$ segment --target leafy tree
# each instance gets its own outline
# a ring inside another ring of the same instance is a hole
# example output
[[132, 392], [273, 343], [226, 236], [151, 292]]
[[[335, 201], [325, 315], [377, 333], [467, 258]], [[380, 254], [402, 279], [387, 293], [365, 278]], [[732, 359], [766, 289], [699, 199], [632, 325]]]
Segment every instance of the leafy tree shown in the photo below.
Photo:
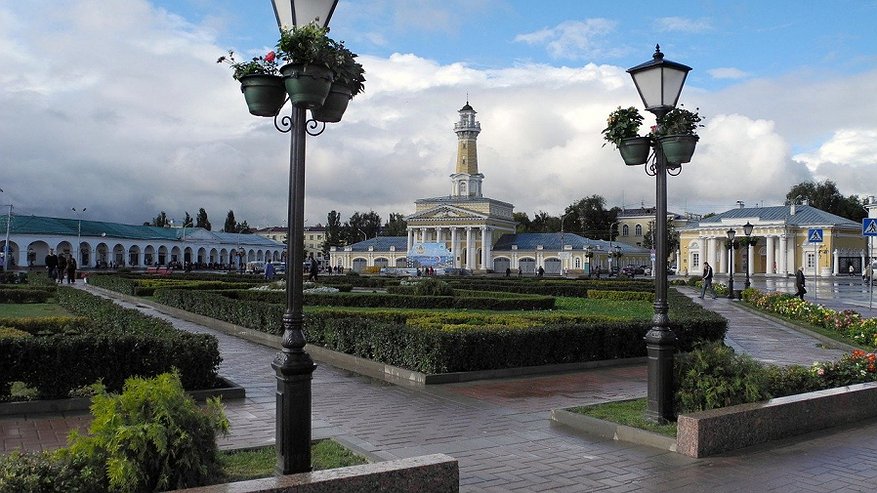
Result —
[[530, 232], [537, 232], [542, 233], [559, 231], [560, 219], [549, 214], [543, 211], [540, 211], [535, 214], [530, 226]]
[[249, 226], [246, 220], [245, 219], [242, 223], [238, 223], [236, 226], [236, 230], [235, 232], [243, 234], [252, 234], [255, 230]]
[[[589, 238], [598, 239], [615, 239], [610, 237], [610, 226], [616, 221], [620, 208], [616, 207], [608, 210], [605, 207], [605, 199], [601, 196], [596, 194], [581, 199], [568, 206], [564, 212], [564, 230], [577, 233]], [[615, 236], [616, 231], [611, 232]]]
[[233, 210], [229, 210], [224, 224], [223, 231], [232, 233], [237, 232], [237, 224]]
[[345, 224], [343, 228], [345, 241], [349, 244], [355, 243], [370, 238], [376, 237], [380, 233], [382, 222], [380, 216], [373, 211], [366, 213], [355, 212]]
[[[680, 247], [680, 236], [672, 221], [668, 220], [667, 226], [667, 250], [668, 256], [673, 256], [675, 251]], [[642, 242], [642, 247], [649, 249], [656, 248], [653, 242], [654, 234], [654, 223], [650, 221]]]
[[404, 219], [404, 215], [400, 213], [390, 213], [389, 218], [382, 229], [381, 234], [383, 236], [407, 236], [407, 223]]
[[822, 182], [803, 182], [793, 186], [786, 196], [787, 200], [794, 201], [801, 199], [807, 199], [810, 205], [830, 213], [858, 222], [867, 217], [867, 213], [863, 207], [863, 200], [857, 194], [844, 197], [839, 191], [835, 183], [829, 179]]
[[513, 218], [516, 223], [516, 233], [521, 233], [530, 232], [531, 222], [527, 214], [523, 212], [513, 212]]
[[200, 208], [196, 218], [196, 227], [202, 228], [207, 230], [211, 230], [211, 225], [206, 212], [205, 208]]
[[169, 227], [169, 220], [166, 215], [165, 211], [161, 211], [159, 215], [152, 219], [152, 223], [144, 223], [144, 225], [149, 225], [159, 227]]
[[322, 250], [324, 257], [328, 255], [331, 247], [334, 246], [338, 247], [344, 245], [343, 233], [340, 214], [337, 211], [333, 210], [327, 214], [327, 220], [325, 238], [324, 242], [322, 246]]
[[183, 227], [189, 228], [194, 226], [194, 222], [192, 217], [191, 216], [187, 210], [185, 213], [185, 218], [183, 223]]

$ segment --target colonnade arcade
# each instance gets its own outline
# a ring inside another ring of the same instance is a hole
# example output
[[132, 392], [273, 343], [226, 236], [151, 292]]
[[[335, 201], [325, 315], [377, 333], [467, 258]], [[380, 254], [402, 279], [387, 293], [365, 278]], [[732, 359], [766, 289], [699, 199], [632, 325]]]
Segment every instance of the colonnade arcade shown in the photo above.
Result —
[[[260, 261], [281, 261], [283, 248], [219, 245], [182, 245], [171, 243], [146, 243], [127, 241], [92, 241], [84, 240], [80, 242], [79, 261], [74, 248], [75, 240], [59, 239], [54, 240], [33, 239], [27, 242], [24, 248], [19, 244], [26, 242], [24, 237], [9, 242], [9, 252], [13, 267], [32, 267], [45, 266], [45, 258], [52, 249], [57, 254], [71, 254], [79, 263], [79, 268], [95, 268], [99, 266], [132, 267], [164, 266], [174, 262], [184, 263], [189, 262], [235, 265], [239, 262]], [[6, 240], [0, 240], [0, 251], [2, 251]]]
[[750, 237], [754, 241], [746, 246], [746, 236], [742, 234], [742, 227], [735, 227], [737, 248], [729, 250], [726, 230], [710, 235], [708, 231], [688, 243], [688, 265], [692, 267], [689, 274], [696, 275], [703, 270], [703, 261], [709, 262], [715, 273], [731, 274], [731, 254], [734, 253], [733, 268], [735, 274], [742, 274], [748, 270], [748, 275], [783, 276], [792, 275], [799, 267], [803, 267], [806, 275], [828, 276], [847, 273], [851, 264], [855, 272], [861, 272], [861, 267], [866, 263], [866, 253], [864, 249], [850, 248], [832, 248], [830, 242], [818, 243], [807, 242], [806, 230], [802, 231], [759, 232], [756, 228]]
[[464, 268], [470, 270], [493, 268], [491, 264], [491, 255], [493, 228], [486, 225], [472, 225], [470, 226], [429, 226], [409, 227], [407, 234], [407, 250], [412, 251], [414, 243], [443, 243], [451, 251], [455, 268]]

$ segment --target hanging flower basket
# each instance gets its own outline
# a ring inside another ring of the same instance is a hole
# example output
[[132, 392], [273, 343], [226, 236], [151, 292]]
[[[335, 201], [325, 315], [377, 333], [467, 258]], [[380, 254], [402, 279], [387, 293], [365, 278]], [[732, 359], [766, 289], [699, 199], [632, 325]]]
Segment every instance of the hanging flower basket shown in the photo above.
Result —
[[632, 166], [645, 164], [648, 159], [649, 153], [651, 149], [651, 142], [649, 137], [634, 137], [622, 139], [618, 146], [621, 155], [626, 165]]
[[333, 74], [327, 67], [311, 64], [306, 65], [294, 64], [288, 64], [281, 67], [280, 71], [284, 78], [285, 87], [293, 105], [298, 107], [312, 109], [322, 106], [330, 91], [333, 78]]
[[314, 119], [321, 122], [332, 123], [340, 122], [352, 96], [352, 90], [342, 84], [336, 83], [332, 83], [329, 94], [324, 102], [322, 107], [316, 108], [312, 108], [311, 112]]
[[241, 84], [241, 90], [244, 96], [250, 113], [257, 116], [268, 117], [272, 117], [276, 115], [285, 102], [286, 94], [283, 79], [276, 75], [254, 74], [244, 76], [239, 79]]
[[667, 135], [658, 139], [663, 150], [665, 156], [668, 163], [678, 164], [690, 162], [694, 152], [696, 144], [699, 139], [697, 135]]

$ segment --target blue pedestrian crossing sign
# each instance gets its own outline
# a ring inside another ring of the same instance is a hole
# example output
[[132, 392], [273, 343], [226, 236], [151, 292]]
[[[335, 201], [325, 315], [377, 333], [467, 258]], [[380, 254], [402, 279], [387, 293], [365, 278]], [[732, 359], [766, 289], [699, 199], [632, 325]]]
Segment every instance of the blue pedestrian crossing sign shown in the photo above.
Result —
[[822, 243], [824, 238], [823, 233], [823, 229], [819, 228], [812, 228], [808, 230], [808, 243]]
[[862, 232], [863, 236], [877, 236], [877, 218], [864, 218], [862, 221]]

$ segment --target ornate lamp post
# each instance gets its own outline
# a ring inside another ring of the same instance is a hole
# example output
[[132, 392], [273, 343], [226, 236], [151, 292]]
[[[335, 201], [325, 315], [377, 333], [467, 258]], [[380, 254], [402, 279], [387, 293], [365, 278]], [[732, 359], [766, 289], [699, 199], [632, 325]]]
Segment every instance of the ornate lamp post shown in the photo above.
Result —
[[728, 287], [729, 291], [728, 298], [732, 300], [735, 298], [734, 293], [734, 262], [735, 252], [734, 243], [736, 232], [734, 229], [730, 229], [726, 232], [729, 243], [729, 273], [730, 271]]
[[587, 263], [588, 273], [588, 277], [590, 277], [592, 272], [591, 267], [591, 260], [593, 257], [593, 249], [591, 245], [587, 245], [585, 248], [585, 256]]
[[751, 235], [753, 231], [754, 227], [748, 220], [747, 222], [743, 227], [744, 233], [746, 236], [747, 243], [747, 247], [745, 287], [747, 289], [751, 287], [750, 276], [749, 272], [750, 268], [749, 249], [751, 246]]
[[[303, 256], [306, 133], [315, 136], [325, 131], [325, 123], [317, 132], [318, 124], [313, 120], [306, 123], [305, 115], [306, 107], [292, 104], [291, 116], [282, 116], [279, 126], [275, 115], [275, 126], [279, 131], [291, 134], [288, 216], [286, 271], [286, 310], [282, 319], [282, 346], [272, 363], [277, 379], [275, 428], [277, 462], [275, 471], [278, 475], [311, 471], [311, 388], [312, 374], [316, 367], [310, 355], [304, 350], [305, 342], [303, 331], [303, 265], [300, 260]], [[279, 28], [301, 26], [315, 22], [326, 28], [339, 0], [272, 0]]]
[[[667, 277], [667, 181], [668, 169], [674, 176], [681, 172], [681, 163], [668, 163], [660, 140], [652, 140], [650, 144], [654, 150], [654, 161], [645, 165], [647, 175], [656, 177], [656, 212], [655, 253], [656, 257], [655, 280], [655, 295], [653, 325], [645, 337], [648, 359], [648, 406], [645, 417], [655, 422], [664, 423], [674, 419], [673, 398], [673, 355], [676, 337], [669, 328], [667, 293], [668, 288]], [[664, 59], [658, 45], [652, 59], [628, 70], [646, 109], [656, 115], [658, 126], [662, 124], [664, 116], [676, 106], [690, 67]]]

